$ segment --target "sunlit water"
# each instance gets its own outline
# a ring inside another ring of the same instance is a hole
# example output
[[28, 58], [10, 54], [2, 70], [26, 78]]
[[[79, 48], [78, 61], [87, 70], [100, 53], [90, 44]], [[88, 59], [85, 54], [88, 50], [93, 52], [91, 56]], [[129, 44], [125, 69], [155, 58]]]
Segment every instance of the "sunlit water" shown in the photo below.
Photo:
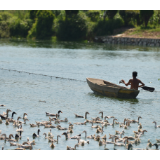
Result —
[[[45, 115], [45, 112], [56, 113], [59, 109], [63, 112], [60, 116], [60, 119], [68, 118], [69, 122], [84, 122], [86, 119], [75, 118], [74, 112], [83, 116], [87, 110], [90, 114], [86, 117], [89, 119], [100, 116], [99, 112], [103, 111], [105, 116], [110, 115], [115, 116], [119, 122], [123, 122], [124, 118], [137, 119], [138, 116], [141, 116], [140, 122], [147, 131], [141, 138], [141, 143], [137, 146], [133, 145], [134, 148], [146, 148], [148, 139], [155, 143], [156, 139], [160, 139], [160, 128], [155, 128], [152, 122], [155, 120], [159, 126], [160, 122], [160, 86], [160, 54], [158, 48], [147, 48], [131, 46], [124, 46], [87, 43], [89, 44], [67, 42], [55, 43], [41, 41], [33, 42], [0, 40], [0, 104], [5, 104], [7, 107], [0, 107], [0, 115], [8, 108], [18, 113], [14, 117], [15, 120], [20, 115], [22, 117], [26, 111], [29, 120], [26, 125], [23, 125], [22, 139], [17, 143], [22, 144], [28, 137], [32, 140], [32, 134], [38, 130], [38, 127], [31, 128], [29, 124], [38, 121], [49, 120], [49, 117]], [[132, 77], [132, 71], [138, 71], [138, 78], [142, 80], [146, 86], [150, 86], [155, 88], [155, 92], [149, 92], [141, 90], [136, 100], [125, 100], [100, 96], [93, 93], [88, 86], [86, 82], [86, 77], [103, 79], [118, 84], [119, 80], [123, 79], [127, 81]], [[61, 134], [66, 131], [61, 131], [56, 128], [51, 130], [55, 140], [58, 134], [61, 135], [58, 145], [55, 143], [55, 150], [65, 150], [67, 146], [73, 147], [79, 141], [71, 139], [66, 140], [64, 135]], [[40, 137], [35, 139], [36, 143], [32, 149], [50, 150], [50, 144], [43, 134], [44, 132], [48, 133], [50, 129], [40, 126]], [[90, 143], [84, 146], [80, 146], [76, 149], [83, 150], [103, 150], [104, 148], [113, 149], [114, 144], [108, 144], [105, 146], [99, 146], [97, 141], [89, 139]], [[90, 122], [85, 125], [74, 125], [73, 133], [69, 135], [72, 136], [82, 133], [85, 129], [87, 132], [87, 136], [96, 134], [96, 129], [92, 129]], [[0, 126], [0, 130], [8, 135], [17, 133], [11, 122], [7, 127], [4, 120]], [[108, 139], [110, 134], [115, 134], [115, 130], [122, 131], [118, 124], [113, 127], [109, 126], [104, 128], [104, 132], [101, 136], [106, 135]], [[138, 131], [138, 124], [131, 124], [131, 128], [125, 129], [125, 136], [134, 136], [133, 131]], [[4, 146], [5, 149], [13, 149], [17, 147], [10, 146], [9, 142], [0, 141], [0, 147]], [[62, 122], [61, 127], [68, 127], [68, 123]], [[125, 147], [114, 147], [124, 151]], [[84, 132], [80, 138], [85, 139]], [[112, 124], [112, 118], [108, 121]], [[11, 117], [11, 112], [8, 116]], [[53, 122], [53, 125], [58, 125]], [[40, 100], [47, 103], [40, 102]]]

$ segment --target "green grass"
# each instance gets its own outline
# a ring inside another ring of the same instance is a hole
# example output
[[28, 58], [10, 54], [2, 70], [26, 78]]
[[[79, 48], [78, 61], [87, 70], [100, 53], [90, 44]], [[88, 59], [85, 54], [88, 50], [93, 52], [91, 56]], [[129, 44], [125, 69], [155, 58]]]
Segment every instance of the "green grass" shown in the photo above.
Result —
[[149, 26], [147, 28], [143, 27], [135, 27], [133, 31], [128, 34], [131, 35], [137, 35], [141, 36], [146, 33], [154, 33], [159, 32], [159, 36], [157, 35], [159, 38], [160, 34], [160, 27], [155, 27], [157, 28]]
[[155, 32], [159, 32], [160, 30], [160, 26], [154, 27], [156, 26], [147, 26], [146, 28], [144, 27], [137, 27], [138, 30], [144, 31], [153, 32], [154, 31]]

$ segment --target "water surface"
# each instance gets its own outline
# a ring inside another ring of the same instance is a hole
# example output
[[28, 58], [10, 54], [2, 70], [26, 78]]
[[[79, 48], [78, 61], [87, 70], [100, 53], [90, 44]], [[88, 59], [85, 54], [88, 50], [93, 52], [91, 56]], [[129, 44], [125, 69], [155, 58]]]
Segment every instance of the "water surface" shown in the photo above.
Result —
[[[23, 127], [24, 131], [21, 139], [19, 143], [26, 141], [28, 136], [32, 140], [32, 134], [38, 130], [38, 128], [30, 128], [29, 124], [36, 121], [49, 120], [45, 112], [57, 113], [58, 110], [63, 110], [60, 119], [68, 118], [69, 122], [84, 122], [84, 119], [75, 118], [74, 113], [82, 115], [87, 111], [89, 112], [88, 119], [94, 118], [101, 115], [98, 112], [103, 111], [105, 116], [112, 115], [116, 117], [119, 122], [123, 122], [124, 118], [137, 119], [138, 116], [141, 116], [140, 122], [147, 131], [141, 138], [141, 143], [137, 146], [133, 147], [146, 148], [148, 139], [155, 143], [156, 139], [160, 139], [160, 129], [155, 129], [153, 123], [154, 119], [160, 125], [160, 110], [159, 106], [160, 100], [160, 74], [160, 59], [159, 48], [132, 46], [127, 46], [111, 45], [90, 43], [62, 42], [54, 43], [47, 41], [38, 41], [32, 42], [12, 40], [0, 40], [0, 90], [0, 103], [6, 105], [6, 107], [1, 107], [0, 110], [1, 115], [7, 108], [17, 112], [15, 119], [19, 116], [23, 116], [24, 111], [28, 114], [29, 121]], [[118, 84], [119, 80], [123, 79], [127, 82], [132, 76], [132, 71], [138, 71], [138, 78], [142, 80], [146, 86], [150, 86], [156, 89], [153, 93], [141, 90], [136, 100], [124, 100], [96, 95], [91, 91], [86, 82], [86, 77], [103, 79]], [[67, 146], [74, 147], [78, 140], [66, 140], [62, 133], [65, 132], [55, 129], [51, 129], [55, 139], [58, 134], [62, 135], [55, 147], [56, 150], [65, 150]], [[33, 149], [51, 150], [50, 145], [43, 135], [44, 132], [48, 133], [50, 129], [40, 126], [40, 137], [34, 140], [37, 142]], [[76, 135], [86, 130], [88, 135], [96, 134], [96, 129], [91, 129], [91, 124], [87, 123], [87, 125], [75, 125], [72, 136]], [[89, 139], [90, 143], [84, 146], [80, 146], [76, 149], [83, 150], [102, 150], [105, 146], [99, 146], [97, 141]], [[115, 130], [122, 131], [124, 128], [119, 128], [119, 124], [114, 126], [108, 126], [104, 128], [104, 132], [101, 136], [106, 135], [108, 139], [110, 134], [114, 134]], [[11, 133], [16, 134], [16, 129], [11, 124], [7, 126], [4, 123], [0, 125], [0, 130], [8, 135]], [[133, 131], [138, 131], [138, 124], [131, 124], [130, 128], [124, 130], [126, 136], [134, 136]], [[10, 147], [9, 141], [5, 143], [0, 139], [0, 146], [6, 149], [13, 149], [17, 147]], [[114, 149], [114, 145], [108, 144], [106, 147], [110, 149]], [[68, 123], [61, 123], [61, 127], [68, 127]], [[115, 147], [124, 151], [125, 147]], [[108, 121], [112, 124], [112, 118]], [[83, 133], [81, 139], [85, 139]], [[40, 100], [47, 103], [40, 102]]]

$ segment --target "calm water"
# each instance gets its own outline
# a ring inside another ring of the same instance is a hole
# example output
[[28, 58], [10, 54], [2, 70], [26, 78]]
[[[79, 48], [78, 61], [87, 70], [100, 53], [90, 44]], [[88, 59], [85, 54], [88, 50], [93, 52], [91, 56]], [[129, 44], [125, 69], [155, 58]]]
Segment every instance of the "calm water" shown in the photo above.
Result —
[[[8, 108], [18, 113], [14, 118], [17, 119], [18, 115], [22, 117], [24, 112], [27, 112], [29, 121], [23, 127], [22, 139], [18, 143], [22, 144], [28, 137], [32, 140], [32, 134], [38, 130], [38, 128], [30, 128], [30, 123], [35, 123], [35, 121], [49, 120], [45, 112], [57, 113], [58, 110], [63, 110], [60, 119], [68, 118], [69, 122], [84, 122], [85, 119], [75, 118], [74, 112], [82, 116], [87, 111], [89, 112], [88, 119], [99, 116], [100, 111], [104, 111], [104, 116], [111, 115], [115, 116], [119, 122], [123, 122], [124, 118], [137, 119], [138, 116], [142, 116], [140, 122], [147, 131], [141, 138], [141, 143], [137, 146], [133, 145], [134, 147], [142, 148], [146, 148], [148, 139], [155, 143], [156, 139], [160, 139], [160, 128], [155, 129], [152, 122], [155, 120], [159, 126], [160, 122], [160, 86], [160, 54], [158, 48], [145, 48], [136, 46], [124, 46], [88, 43], [88, 44], [68, 42], [55, 43], [40, 41], [34, 42], [18, 41], [0, 40], [0, 91], [0, 104], [5, 104], [7, 107], [0, 107], [1, 114]], [[125, 100], [105, 97], [96, 95], [91, 91], [86, 82], [86, 77], [105, 79], [106, 80], [118, 84], [119, 80], [123, 79], [127, 81], [130, 79], [134, 70], [138, 71], [138, 78], [142, 80], [146, 86], [150, 86], [156, 89], [154, 93], [141, 90], [136, 100]], [[64, 132], [53, 128], [54, 140], [59, 133], [61, 137], [55, 148], [57, 150], [65, 150], [67, 146], [74, 147], [78, 140], [66, 140], [65, 136], [61, 135]], [[36, 143], [32, 149], [50, 150], [50, 144], [44, 137], [43, 132], [48, 133], [50, 129], [40, 126], [40, 137], [35, 139]], [[74, 125], [74, 132], [70, 136], [76, 135], [86, 130], [88, 135], [96, 134], [96, 129], [92, 129], [90, 122], [85, 125]], [[83, 150], [102, 150], [105, 146], [99, 146], [97, 141], [89, 139], [90, 143], [84, 146], [80, 146], [76, 149]], [[124, 128], [119, 128], [119, 124], [114, 126], [108, 126], [104, 128], [104, 132], [101, 136], [106, 134], [108, 139], [110, 134], [114, 134], [115, 130], [122, 131]], [[4, 123], [0, 125], [1, 133], [12, 134], [16, 134], [16, 130], [11, 123], [7, 127]], [[130, 129], [124, 129], [126, 136], [134, 136], [133, 131], [138, 131], [138, 124], [131, 124]], [[13, 149], [17, 147], [10, 147], [9, 142], [4, 143], [4, 141], [0, 140], [0, 147], [4, 146], [5, 149]], [[61, 127], [68, 127], [68, 123], [62, 122]], [[113, 150], [114, 145], [108, 144], [106, 147]], [[125, 147], [115, 147], [124, 151]], [[108, 121], [112, 124], [112, 118]], [[83, 133], [81, 139], [85, 138]], [[46, 101], [46, 103], [38, 101]], [[9, 112], [9, 117], [12, 115]]]

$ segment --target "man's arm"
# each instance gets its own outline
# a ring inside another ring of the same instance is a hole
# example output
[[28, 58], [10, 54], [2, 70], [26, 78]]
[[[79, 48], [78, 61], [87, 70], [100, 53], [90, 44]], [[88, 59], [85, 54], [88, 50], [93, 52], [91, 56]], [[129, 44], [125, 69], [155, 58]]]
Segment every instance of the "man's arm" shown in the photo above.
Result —
[[126, 82], [123, 80], [120, 81], [126, 85], [126, 86], [131, 85], [131, 80], [128, 81], [128, 83], [124, 83]]
[[137, 87], [140, 87], [145, 86], [145, 84], [139, 80], [139, 84], [140, 83], [142, 84]]

